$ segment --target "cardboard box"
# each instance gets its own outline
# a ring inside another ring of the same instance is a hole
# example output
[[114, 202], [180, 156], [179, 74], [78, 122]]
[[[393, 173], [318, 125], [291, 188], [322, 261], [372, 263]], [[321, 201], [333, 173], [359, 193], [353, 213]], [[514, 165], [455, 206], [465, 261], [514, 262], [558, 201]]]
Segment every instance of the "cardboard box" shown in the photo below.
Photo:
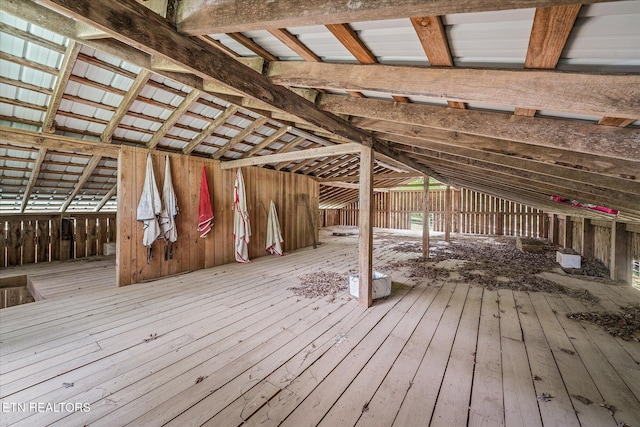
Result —
[[[376, 299], [385, 297], [391, 294], [391, 281], [389, 277], [379, 272], [373, 271], [373, 281], [372, 288], [373, 292], [372, 299]], [[350, 294], [358, 299], [359, 293], [359, 274], [350, 274], [349, 277], [349, 284]]]

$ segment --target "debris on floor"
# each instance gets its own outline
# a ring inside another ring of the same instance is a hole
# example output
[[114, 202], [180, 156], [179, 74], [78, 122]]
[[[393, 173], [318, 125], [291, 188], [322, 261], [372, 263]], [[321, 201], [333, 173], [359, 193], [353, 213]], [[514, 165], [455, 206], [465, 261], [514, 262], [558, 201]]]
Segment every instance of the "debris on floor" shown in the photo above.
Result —
[[539, 402], [547, 402], [551, 400], [552, 398], [552, 396], [548, 393], [542, 393], [536, 397]]
[[589, 405], [593, 403], [591, 400], [583, 396], [574, 394], [569, 395], [582, 403], [586, 405]]
[[612, 336], [620, 338], [627, 341], [640, 341], [640, 304], [621, 307], [619, 312], [582, 312], [568, 313], [566, 316], [570, 319], [581, 321], [587, 321], [595, 324], [599, 326]]
[[[303, 296], [307, 298], [313, 298], [331, 295], [335, 296], [338, 293], [347, 290], [348, 286], [347, 276], [338, 273], [318, 271], [318, 272], [303, 275], [298, 277], [301, 283], [299, 286], [287, 288], [290, 290], [297, 296]], [[331, 298], [327, 301], [332, 302], [336, 299], [335, 298]]]
[[581, 268], [577, 269], [573, 268], [563, 268], [563, 272], [564, 271], [569, 274], [582, 275], [591, 277], [606, 278], [610, 278], [610, 272], [606, 265], [599, 260], [592, 257], [584, 257], [583, 255], [582, 260]]

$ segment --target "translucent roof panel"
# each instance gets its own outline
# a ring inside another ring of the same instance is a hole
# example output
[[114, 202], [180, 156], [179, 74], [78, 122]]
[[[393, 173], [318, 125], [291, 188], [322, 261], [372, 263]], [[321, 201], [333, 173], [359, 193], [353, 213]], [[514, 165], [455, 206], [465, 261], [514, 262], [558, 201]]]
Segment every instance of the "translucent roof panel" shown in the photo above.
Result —
[[582, 6], [581, 10], [560, 60], [558, 68], [566, 70], [621, 71], [640, 72], [640, 1], [624, 1], [619, 2], [596, 4]]
[[495, 66], [510, 67], [523, 67], [525, 61], [534, 15], [536, 9], [515, 9], [517, 10], [498, 11], [445, 15], [443, 20], [455, 66], [491, 67]]
[[397, 64], [428, 65], [428, 60], [412, 25], [409, 19], [396, 19], [392, 20], [354, 23], [350, 25], [358, 34], [361, 39], [369, 49], [376, 57], [379, 63]]
[[299, 40], [309, 48], [324, 61], [329, 62], [345, 62], [358, 63], [351, 54], [325, 26], [309, 26], [303, 27], [287, 28], [291, 33], [297, 36]]

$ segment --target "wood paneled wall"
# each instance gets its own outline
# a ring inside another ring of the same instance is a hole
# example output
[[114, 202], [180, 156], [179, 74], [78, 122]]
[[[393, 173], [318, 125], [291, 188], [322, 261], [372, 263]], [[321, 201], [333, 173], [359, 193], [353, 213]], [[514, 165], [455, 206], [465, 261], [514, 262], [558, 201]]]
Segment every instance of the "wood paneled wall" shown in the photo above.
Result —
[[[472, 234], [492, 234], [535, 237], [542, 237], [544, 229], [545, 214], [541, 211], [528, 206], [462, 188], [451, 191], [451, 231]], [[375, 193], [374, 198], [375, 208], [373, 222], [375, 227], [399, 229], [411, 229], [413, 221], [415, 229], [420, 228], [422, 211], [423, 191], [394, 191]], [[430, 191], [431, 230], [441, 232], [445, 232], [446, 212], [446, 189]], [[330, 225], [339, 225], [358, 226], [358, 203], [355, 202], [340, 210], [340, 223]]]
[[[153, 244], [154, 256], [149, 264], [146, 259], [146, 250], [142, 244], [142, 223], [136, 220], [136, 211], [142, 191], [145, 174], [147, 150], [122, 146], [119, 159], [118, 194], [118, 239], [117, 248], [118, 284], [122, 286], [170, 275], [235, 262], [233, 236], [233, 187], [237, 170], [221, 170], [217, 161], [193, 157], [169, 154], [172, 172], [172, 178], [180, 212], [176, 219], [178, 240], [174, 245], [174, 259], [169, 261], [164, 260], [164, 241], [158, 241]], [[318, 182], [305, 176], [258, 168], [242, 168], [245, 183], [252, 233], [249, 248], [249, 257], [253, 258], [265, 255], [266, 225], [270, 200], [274, 200], [278, 214], [284, 240], [285, 252], [312, 245], [318, 238]], [[202, 165], [205, 164], [215, 218], [212, 231], [203, 240], [196, 229]], [[157, 183], [160, 193], [164, 182], [164, 154], [153, 153], [153, 163]]]
[[[61, 261], [103, 254], [103, 244], [115, 241], [116, 231], [116, 214], [73, 213], [69, 215], [65, 214], [64, 218], [59, 214], [16, 214], [0, 216], [0, 267], [55, 261]], [[69, 221], [63, 225], [63, 221]]]

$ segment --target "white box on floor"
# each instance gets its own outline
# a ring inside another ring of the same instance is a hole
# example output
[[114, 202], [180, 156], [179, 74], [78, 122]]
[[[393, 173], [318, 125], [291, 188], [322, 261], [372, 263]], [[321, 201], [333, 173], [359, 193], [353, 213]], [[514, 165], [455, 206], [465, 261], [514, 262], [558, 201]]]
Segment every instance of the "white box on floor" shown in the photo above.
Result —
[[116, 243], [114, 242], [110, 242], [108, 243], [104, 243], [103, 246], [103, 255], [107, 256], [108, 255], [115, 255], [116, 253]]
[[577, 269], [581, 268], [581, 256], [579, 255], [562, 253], [561, 251], [556, 251], [556, 260], [562, 267], [567, 268], [577, 268]]
[[[372, 299], [376, 299], [388, 296], [391, 292], [391, 281], [389, 277], [379, 272], [373, 271], [372, 295]], [[349, 277], [349, 282], [350, 294], [358, 299], [359, 293], [359, 274], [350, 274]]]

